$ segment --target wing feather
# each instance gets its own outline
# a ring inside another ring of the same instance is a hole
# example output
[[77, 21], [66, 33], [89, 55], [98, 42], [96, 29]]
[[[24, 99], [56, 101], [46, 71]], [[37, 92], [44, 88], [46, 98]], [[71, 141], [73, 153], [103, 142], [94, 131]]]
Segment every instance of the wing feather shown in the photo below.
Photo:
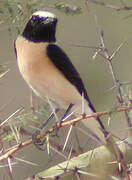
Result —
[[54, 44], [49, 44], [47, 47], [47, 54], [48, 56], [52, 61], [56, 67], [60, 70], [67, 80], [71, 82], [71, 84], [75, 86], [75, 87], [78, 91], [80, 94], [81, 96], [82, 94], [83, 92], [84, 94], [84, 98], [87, 100], [88, 104], [94, 113], [95, 111], [95, 110], [88, 96], [82, 80], [79, 74], [71, 62], [69, 58], [62, 49], [58, 46]]

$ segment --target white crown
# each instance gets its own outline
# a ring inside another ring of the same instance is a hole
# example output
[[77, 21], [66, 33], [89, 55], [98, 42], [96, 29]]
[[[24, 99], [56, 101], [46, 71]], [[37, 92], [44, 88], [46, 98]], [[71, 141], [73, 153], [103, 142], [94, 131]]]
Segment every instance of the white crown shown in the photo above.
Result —
[[50, 17], [55, 18], [56, 17], [53, 13], [46, 11], [37, 11], [33, 13], [33, 17], [35, 14], [35, 16], [44, 17]]

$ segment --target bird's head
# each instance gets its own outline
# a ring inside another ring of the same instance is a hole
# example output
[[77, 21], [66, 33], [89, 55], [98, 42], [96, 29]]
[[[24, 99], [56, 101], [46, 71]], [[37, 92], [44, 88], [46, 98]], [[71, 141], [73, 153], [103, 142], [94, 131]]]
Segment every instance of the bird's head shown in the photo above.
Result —
[[55, 36], [56, 30], [57, 18], [54, 14], [47, 11], [35, 11], [37, 12], [33, 13], [25, 27], [23, 32], [22, 35], [25, 38], [30, 41], [37, 42], [55, 42], [56, 40]]

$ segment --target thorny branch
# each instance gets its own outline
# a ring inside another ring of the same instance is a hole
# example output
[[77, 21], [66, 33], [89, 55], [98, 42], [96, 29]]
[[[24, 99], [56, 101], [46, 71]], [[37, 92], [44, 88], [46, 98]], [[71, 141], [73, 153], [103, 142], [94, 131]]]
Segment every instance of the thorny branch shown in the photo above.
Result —
[[[112, 61], [115, 56], [120, 49], [123, 45], [125, 43], [121, 43], [117, 49], [111, 54], [113, 55], [109, 55], [108, 50], [105, 45], [104, 34], [103, 30], [97, 25], [98, 31], [99, 31], [100, 39], [100, 43], [99, 47], [94, 47], [86, 46], [84, 47], [90, 48], [95, 50], [93, 57], [94, 60], [98, 54], [99, 55], [104, 58], [107, 63], [109, 67], [110, 72], [113, 80], [114, 86], [117, 90], [118, 96], [117, 95], [118, 103], [121, 105], [126, 105], [132, 104], [125, 101], [124, 95], [122, 91], [122, 85], [125, 83], [120, 83], [119, 78], [118, 80], [117, 75], [114, 69]], [[115, 151], [116, 156], [118, 163], [119, 167], [121, 164], [121, 166], [123, 170], [126, 175], [127, 179], [129, 179], [126, 168], [123, 162], [124, 157], [122, 155], [120, 152], [120, 148], [119, 150], [118, 146], [113, 146], [115, 145], [115, 141], [113, 144], [113, 139], [109, 139], [107, 140], [106, 138], [107, 144], [109, 140], [111, 140], [111, 142], [110, 142], [113, 147]], [[132, 125], [131, 120], [129, 116], [128, 112], [125, 112], [125, 114], [129, 129], [131, 136], [132, 134], [132, 128], [131, 130]], [[83, 47], [85, 46], [76, 45], [76, 47]], [[95, 16], [96, 23], [97, 23], [97, 19]], [[125, 84], [127, 84], [126, 82]]]
[[94, 0], [85, 0], [85, 4], [88, 5], [88, 3], [94, 3], [94, 4], [102, 6], [106, 8], [110, 8], [117, 11], [124, 11], [122, 10], [127, 11], [128, 11], [132, 10], [132, 6], [128, 6], [123, 2], [125, 1], [121, 1], [122, 7], [115, 6], [110, 4], [108, 4], [102, 1]]
[[[78, 122], [80, 122], [82, 120], [89, 119], [87, 118], [96, 117], [94, 118], [106, 115], [110, 115], [108, 114], [112, 112], [107, 111], [103, 111], [101, 112], [95, 113], [87, 115], [84, 117], [83, 115], [71, 120], [67, 121], [68, 122], [57, 123], [56, 126], [51, 128], [44, 133], [41, 134], [37, 136], [37, 140], [39, 140], [43, 137], [47, 137], [46, 136], [51, 134], [57, 130], [58, 130], [63, 127], [74, 125]], [[31, 144], [32, 143], [32, 139], [30, 139], [17, 145], [10, 150], [9, 150], [2, 155], [0, 157], [0, 161], [5, 160], [3, 159], [7, 159], [9, 158], [18, 151]], [[117, 112], [122, 112], [126, 111], [126, 112], [131, 110], [132, 108], [131, 106], [126, 106], [118, 108], [114, 111]]]
[[[113, 79], [114, 85], [116, 86], [118, 94], [119, 103], [122, 105], [124, 102], [123, 95], [121, 89], [121, 87], [122, 89], [121, 84], [117, 77], [113, 67], [112, 61], [116, 54], [120, 49], [123, 45], [125, 43], [121, 43], [119, 47], [115, 50], [111, 56], [109, 55], [106, 47], [105, 46], [104, 37], [104, 33], [101, 29], [100, 34], [101, 45], [104, 50], [104, 56], [107, 61], [107, 62], [109, 66], [110, 71]], [[131, 131], [132, 124], [128, 113], [126, 111], [125, 113], [126, 118], [128, 125], [129, 128], [130, 126], [130, 133], [132, 136], [132, 129]]]
[[[108, 63], [109, 69], [111, 73], [114, 84], [116, 87], [118, 94], [118, 99], [120, 104], [123, 105], [123, 104], [127, 105], [127, 103], [125, 103], [125, 101], [123, 97], [122, 89], [119, 79], [118, 79], [113, 66], [112, 61], [115, 56], [120, 49], [124, 43], [121, 43], [119, 47], [114, 51], [112, 55], [109, 55], [108, 51], [105, 45], [104, 37], [104, 33], [102, 29], [101, 30], [99, 26], [98, 28], [100, 35], [100, 39], [102, 50], [102, 51], [101, 50], [94, 53], [101, 55], [100, 54], [102, 55], [101, 52], [104, 52], [103, 53], [103, 58], [105, 58], [106, 62]], [[110, 144], [114, 146], [113, 147], [115, 151], [116, 156], [119, 168], [120, 173], [121, 172], [120, 170], [120, 166], [122, 170], [123, 169], [124, 174], [125, 172], [125, 177], [129, 180], [129, 175], [128, 175], [126, 166], [123, 162], [124, 157], [123, 156], [121, 152], [120, 151], [120, 150], [113, 140], [112, 138]], [[125, 114], [128, 125], [131, 136], [132, 134], [132, 128], [131, 130], [132, 125], [131, 120], [129, 116], [128, 112], [125, 112]], [[96, 22], [97, 24], [97, 20], [96, 18]]]

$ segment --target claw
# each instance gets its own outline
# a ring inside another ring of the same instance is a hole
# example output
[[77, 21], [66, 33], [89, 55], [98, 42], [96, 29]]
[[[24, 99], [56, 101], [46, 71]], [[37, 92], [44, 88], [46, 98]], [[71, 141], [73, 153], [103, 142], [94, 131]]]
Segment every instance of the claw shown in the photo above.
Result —
[[45, 143], [46, 139], [45, 138], [42, 142], [41, 140], [38, 141], [37, 137], [41, 132], [42, 131], [38, 130], [36, 132], [32, 134], [32, 141], [35, 146], [38, 150], [44, 151], [47, 149], [45, 148], [40, 147], [43, 146]]

